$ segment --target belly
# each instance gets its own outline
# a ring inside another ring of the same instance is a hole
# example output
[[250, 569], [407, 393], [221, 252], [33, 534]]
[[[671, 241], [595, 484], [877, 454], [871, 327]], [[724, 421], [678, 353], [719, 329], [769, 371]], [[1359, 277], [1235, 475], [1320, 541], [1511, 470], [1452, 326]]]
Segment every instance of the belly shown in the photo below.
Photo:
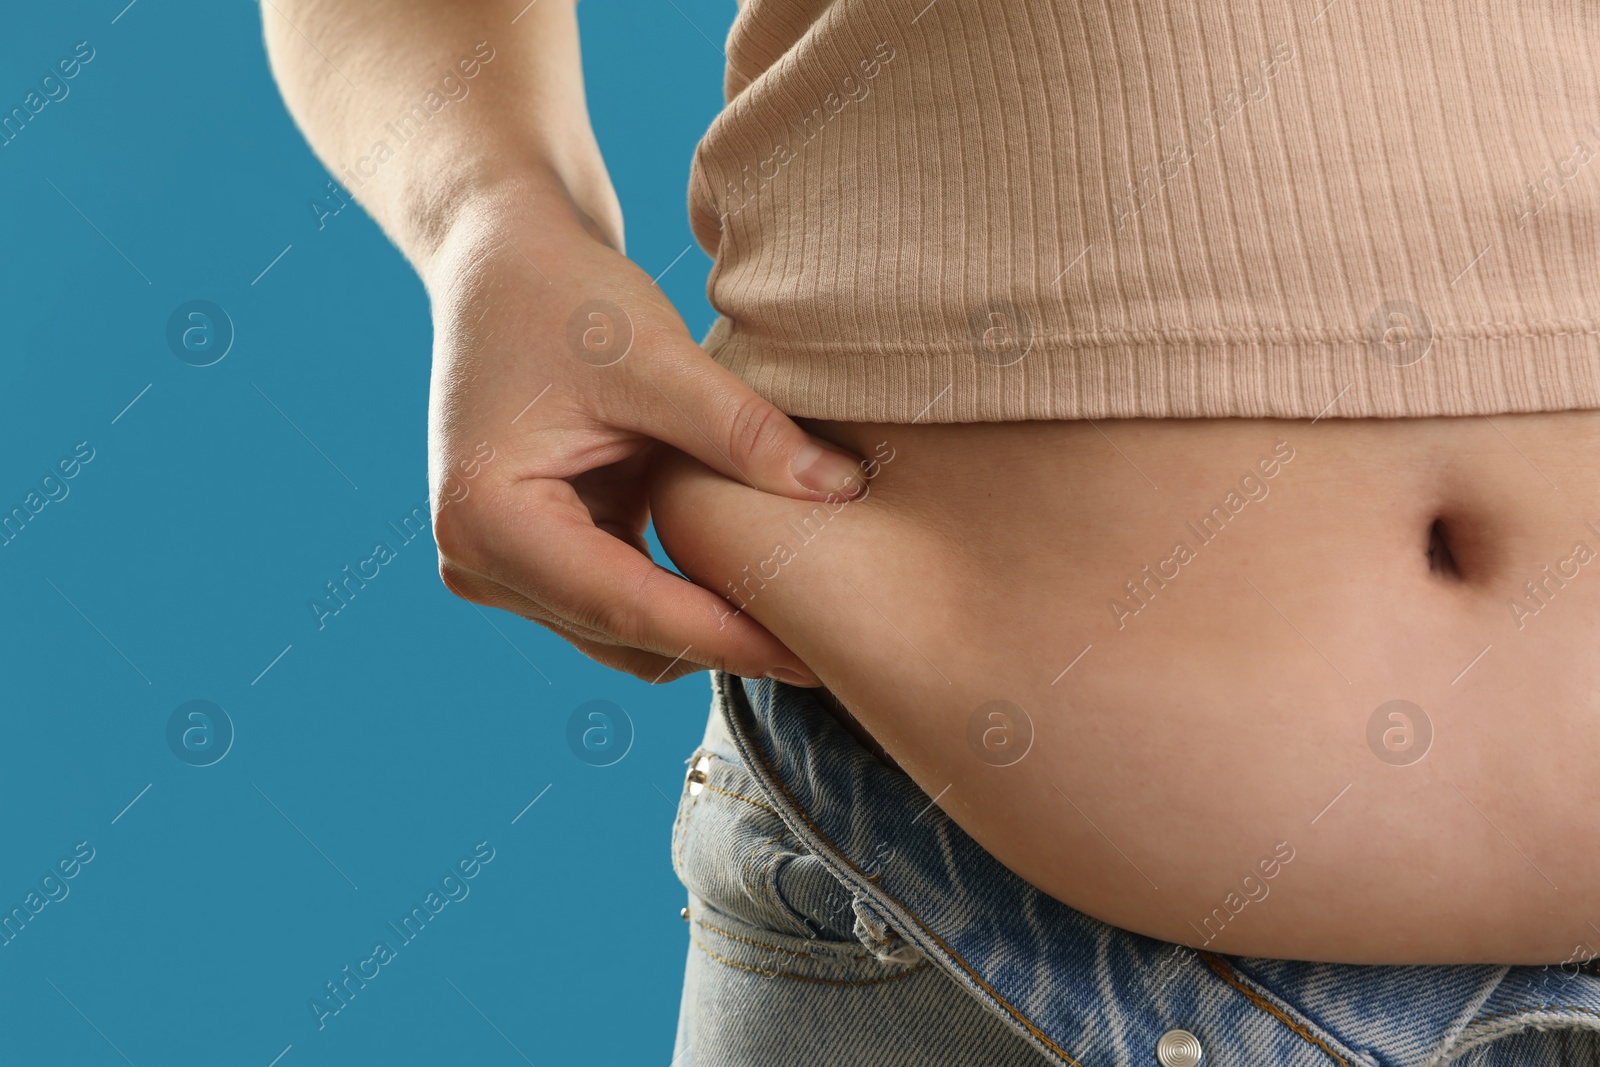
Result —
[[658, 466], [652, 493], [660, 540], [684, 573], [758, 620], [801, 656], [872, 737], [963, 829], [1018, 875], [1068, 905], [1128, 930], [1226, 953], [1364, 963], [1555, 963], [1600, 952], [1600, 414], [1418, 420], [1144, 420], [920, 426], [816, 423], [809, 427], [875, 461], [871, 493], [855, 503], [821, 506], [764, 495], [675, 454]]

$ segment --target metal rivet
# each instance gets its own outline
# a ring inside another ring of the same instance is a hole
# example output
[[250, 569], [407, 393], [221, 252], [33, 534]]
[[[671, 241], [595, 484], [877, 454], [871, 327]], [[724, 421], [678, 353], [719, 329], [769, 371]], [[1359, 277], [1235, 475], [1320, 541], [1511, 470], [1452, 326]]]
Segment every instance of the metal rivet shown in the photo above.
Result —
[[686, 906], [680, 909], [680, 917], [685, 921], [689, 921], [690, 917], [690, 909]]
[[688, 791], [691, 796], [697, 796], [703, 789], [708, 779], [708, 769], [711, 761], [708, 756], [701, 756], [696, 761], [687, 774]]
[[1188, 1031], [1180, 1029], [1172, 1029], [1161, 1035], [1156, 1045], [1156, 1058], [1162, 1067], [1197, 1067], [1203, 1059], [1203, 1050], [1197, 1037]]

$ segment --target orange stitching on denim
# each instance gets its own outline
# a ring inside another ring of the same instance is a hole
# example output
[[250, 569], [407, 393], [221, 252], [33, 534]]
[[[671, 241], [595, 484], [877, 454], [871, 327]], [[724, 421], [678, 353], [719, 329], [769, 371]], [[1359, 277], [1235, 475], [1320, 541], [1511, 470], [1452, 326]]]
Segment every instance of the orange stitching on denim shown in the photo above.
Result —
[[[764, 943], [737, 935], [697, 918], [695, 921], [700, 925], [730, 939], [760, 948], [768, 949], [801, 958], [819, 958], [814, 953], [806, 952], [799, 952]], [[850, 954], [844, 958], [865, 960], [873, 958], [869, 953]]]
[[1273, 1016], [1304, 1040], [1318, 1047], [1336, 1062], [1346, 1067], [1350, 1067], [1349, 1063], [1335, 1052], [1325, 1041], [1311, 1033], [1263, 996], [1245, 986], [1235, 975], [1231, 967], [1219, 957], [1207, 952], [1196, 952], [1219, 977], [1238, 990], [1255, 1006]]
[[698, 919], [694, 921], [700, 925], [730, 939], [755, 947], [769, 950], [801, 958], [815, 958], [809, 953], [802, 953], [757, 941], [737, 935]]
[[785, 972], [768, 971], [736, 962], [717, 954], [691, 935], [691, 941], [709, 956], [718, 961], [734, 968], [771, 977], [780, 977], [826, 985], [854, 987], [881, 984], [908, 977], [931, 966], [931, 962], [927, 961], [899, 974], [879, 978], [863, 980], [845, 980], [827, 979]]
[[704, 786], [705, 789], [714, 791], [747, 802], [758, 808], [767, 812], [782, 821], [781, 815], [771, 807], [742, 794], [720, 788], [707, 782]]

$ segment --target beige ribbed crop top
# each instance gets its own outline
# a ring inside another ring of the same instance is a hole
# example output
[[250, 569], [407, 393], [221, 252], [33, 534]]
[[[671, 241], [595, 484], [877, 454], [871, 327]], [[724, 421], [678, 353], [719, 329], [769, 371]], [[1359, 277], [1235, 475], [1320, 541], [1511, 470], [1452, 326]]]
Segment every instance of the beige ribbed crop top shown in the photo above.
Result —
[[704, 347], [789, 414], [856, 421], [943, 422], [1135, 416], [1437, 416], [1599, 407], [1600, 8], [1568, 0], [744, 0], [727, 40], [726, 105], [697, 148], [689, 187], [692, 230], [715, 263], [707, 288], [718, 316]]

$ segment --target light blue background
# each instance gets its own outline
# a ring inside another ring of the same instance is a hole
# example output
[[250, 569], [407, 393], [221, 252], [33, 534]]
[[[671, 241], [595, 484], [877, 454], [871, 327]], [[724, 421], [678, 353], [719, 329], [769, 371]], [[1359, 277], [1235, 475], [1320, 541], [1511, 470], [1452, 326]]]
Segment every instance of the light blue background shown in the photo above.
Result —
[[[14, 907], [76, 842], [88, 839], [97, 855], [0, 953], [0, 1063], [97, 1065], [435, 1063], [668, 1064], [687, 940], [668, 839], [686, 759], [702, 731], [709, 694], [705, 674], [656, 688], [596, 666], [531, 622], [457, 601], [440, 586], [431, 540], [410, 543], [319, 633], [307, 602], [426, 497], [424, 437], [430, 330], [424, 293], [403, 259], [355, 206], [318, 226], [308, 205], [328, 180], [281, 106], [265, 63], [256, 4], [189, 0], [77, 1], [9, 9], [0, 38], [0, 112], [10, 111], [79, 40], [97, 55], [0, 155], [4, 280], [0, 287], [0, 511], [10, 511], [81, 440], [96, 455], [0, 554], [5, 706], [0, 761], [0, 912]], [[627, 217], [629, 253], [653, 275], [691, 244], [684, 196], [691, 149], [718, 108], [730, 0], [588, 1], [580, 6], [591, 113]], [[307, 1002], [352, 964], [482, 839], [496, 858], [320, 1032]], [[201, 369], [175, 359], [164, 338], [169, 313], [194, 297], [224, 306], [238, 334], [225, 360]], [[637, 730], [631, 752], [610, 768], [580, 763], [564, 740], [568, 714], [593, 698], [622, 705]], [[164, 738], [172, 710], [193, 698], [222, 705], [238, 733], [225, 759], [202, 769], [179, 762]], [[713, 319], [703, 293], [708, 260], [693, 246], [661, 281], [698, 337]]]

